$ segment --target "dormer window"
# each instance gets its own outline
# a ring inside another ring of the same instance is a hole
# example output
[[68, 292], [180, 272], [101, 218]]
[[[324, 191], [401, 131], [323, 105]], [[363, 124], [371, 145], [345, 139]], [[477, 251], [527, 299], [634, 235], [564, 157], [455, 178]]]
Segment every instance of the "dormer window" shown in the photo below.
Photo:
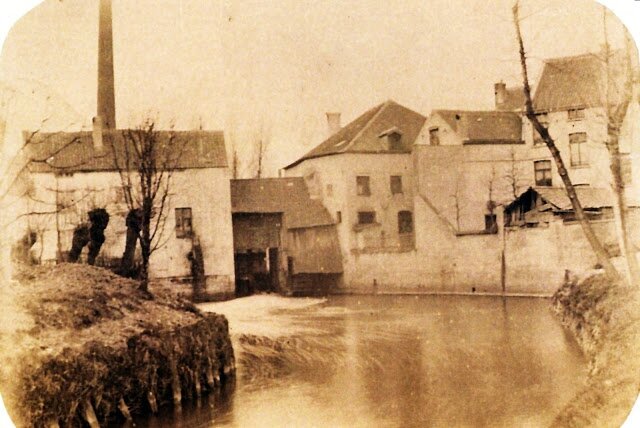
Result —
[[387, 147], [389, 151], [403, 151], [402, 140], [402, 132], [395, 127], [394, 127], [385, 131], [379, 135], [379, 138], [387, 138]]
[[435, 146], [440, 145], [440, 139], [439, 128], [436, 127], [434, 128], [429, 129], [429, 141], [430, 145], [434, 145]]

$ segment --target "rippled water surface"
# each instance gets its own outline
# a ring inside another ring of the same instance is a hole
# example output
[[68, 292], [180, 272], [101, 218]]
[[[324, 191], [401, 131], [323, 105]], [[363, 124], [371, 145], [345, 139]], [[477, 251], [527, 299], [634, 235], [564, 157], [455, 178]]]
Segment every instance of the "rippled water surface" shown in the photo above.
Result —
[[138, 421], [137, 426], [170, 427], [237, 426], [241, 427], [316, 426], [320, 427], [409, 426], [547, 426], [559, 410], [584, 383], [586, 376], [586, 363], [572, 337], [564, 330], [551, 312], [549, 300], [516, 298], [408, 296], [356, 296], [332, 297], [327, 300], [289, 299], [273, 296], [255, 296], [219, 304], [204, 305], [203, 309], [224, 313], [228, 316], [238, 364], [237, 379], [218, 395], [205, 398], [197, 405], [185, 406], [180, 413], [166, 412], [150, 419]]

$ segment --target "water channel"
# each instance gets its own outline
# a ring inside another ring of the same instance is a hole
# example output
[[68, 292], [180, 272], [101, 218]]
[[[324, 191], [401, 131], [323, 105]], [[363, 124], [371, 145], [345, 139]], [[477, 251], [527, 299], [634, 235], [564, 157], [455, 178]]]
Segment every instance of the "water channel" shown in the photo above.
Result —
[[558, 412], [585, 382], [587, 371], [586, 362], [572, 336], [562, 328], [546, 299], [424, 296], [338, 296], [327, 299], [290, 299], [274, 296], [254, 296], [229, 302], [203, 305], [203, 309], [224, 313], [228, 316], [238, 364], [236, 380], [222, 391], [176, 413], [170, 410], [148, 419], [137, 421], [136, 426], [157, 427], [329, 427], [408, 427], [412, 426], [477, 427], [548, 426]]

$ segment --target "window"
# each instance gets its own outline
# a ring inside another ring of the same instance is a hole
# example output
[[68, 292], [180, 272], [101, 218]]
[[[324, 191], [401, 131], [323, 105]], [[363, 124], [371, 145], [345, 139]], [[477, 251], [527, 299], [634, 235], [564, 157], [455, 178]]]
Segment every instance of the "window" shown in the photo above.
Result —
[[541, 186], [552, 186], [551, 164], [551, 160], [541, 160], [539, 161], [534, 161], [534, 165], [535, 181], [536, 185]]
[[402, 151], [403, 149], [401, 139], [402, 135], [398, 132], [392, 132], [387, 135], [389, 150], [392, 151]]
[[186, 238], [191, 236], [193, 231], [192, 228], [192, 215], [191, 208], [176, 208], [175, 211], [176, 237], [179, 238]]
[[328, 197], [333, 197], [333, 185], [331, 184], [327, 184], [326, 187], [326, 193]]
[[570, 148], [571, 166], [578, 167], [584, 166], [588, 166], [588, 162], [587, 137], [586, 133], [573, 133], [569, 135]]
[[485, 218], [485, 231], [492, 233], [496, 233], [498, 229], [497, 226], [497, 218], [496, 214], [488, 214], [484, 216]]
[[341, 211], [337, 211], [336, 214], [336, 221], [337, 223], [341, 223], [342, 221], [342, 215]]
[[358, 224], [371, 224], [375, 223], [376, 212], [372, 211], [367, 211], [365, 212], [358, 212]]
[[390, 189], [392, 194], [401, 194], [403, 193], [402, 184], [402, 177], [400, 176], [391, 176], [390, 179]]
[[356, 177], [357, 185], [357, 195], [362, 196], [369, 196], [371, 195], [370, 186], [370, 177], [368, 176], [358, 176]]
[[[542, 145], [546, 143], [544, 141], [536, 129], [532, 125], [533, 137], [533, 144], [536, 145]], [[548, 114], [544, 113], [542, 114], [538, 114], [537, 117], [540, 123], [547, 129], [549, 128]]]
[[430, 145], [438, 145], [440, 144], [439, 133], [439, 128], [435, 128], [429, 129], [429, 139]]
[[399, 211], [398, 214], [398, 234], [407, 234], [413, 232], [413, 221], [412, 212], [408, 211]]
[[568, 112], [568, 119], [571, 120], [580, 120], [585, 118], [585, 109], [569, 109]]

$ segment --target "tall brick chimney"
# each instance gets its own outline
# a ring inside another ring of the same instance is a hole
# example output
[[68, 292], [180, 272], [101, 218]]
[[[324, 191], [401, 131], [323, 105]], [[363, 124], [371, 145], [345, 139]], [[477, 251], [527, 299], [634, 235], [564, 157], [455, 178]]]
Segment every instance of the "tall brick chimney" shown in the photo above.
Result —
[[115, 110], [115, 94], [114, 75], [113, 52], [112, 15], [112, 4], [111, 0], [100, 0], [99, 11], [99, 30], [98, 53], [98, 81], [97, 104], [97, 115], [101, 118], [100, 122], [104, 129], [116, 129]]
[[337, 112], [329, 112], [326, 113], [328, 129], [328, 135], [329, 137], [334, 134], [338, 132], [341, 128], [341, 113]]

